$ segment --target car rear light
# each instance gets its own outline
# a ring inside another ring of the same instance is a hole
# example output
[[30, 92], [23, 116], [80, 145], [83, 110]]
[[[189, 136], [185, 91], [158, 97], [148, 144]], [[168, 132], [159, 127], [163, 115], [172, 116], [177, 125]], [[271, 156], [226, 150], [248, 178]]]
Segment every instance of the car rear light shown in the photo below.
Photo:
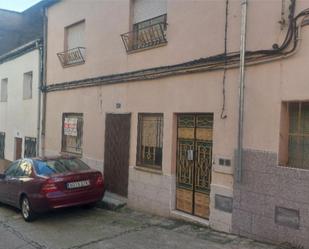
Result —
[[49, 179], [48, 181], [43, 184], [41, 191], [42, 194], [45, 194], [58, 191], [58, 189], [56, 185], [53, 181]]
[[100, 176], [99, 174], [96, 181], [96, 185], [101, 186], [99, 185], [103, 185], [103, 177], [100, 173]]

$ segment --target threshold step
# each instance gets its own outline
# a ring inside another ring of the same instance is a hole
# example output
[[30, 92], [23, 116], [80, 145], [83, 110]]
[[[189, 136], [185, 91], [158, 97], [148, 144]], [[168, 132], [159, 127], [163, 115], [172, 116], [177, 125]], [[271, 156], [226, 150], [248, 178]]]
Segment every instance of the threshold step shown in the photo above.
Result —
[[99, 202], [99, 207], [111, 210], [116, 210], [123, 207], [127, 204], [127, 198], [123, 197], [113, 193], [106, 191], [103, 199], [102, 200], [100, 204]]

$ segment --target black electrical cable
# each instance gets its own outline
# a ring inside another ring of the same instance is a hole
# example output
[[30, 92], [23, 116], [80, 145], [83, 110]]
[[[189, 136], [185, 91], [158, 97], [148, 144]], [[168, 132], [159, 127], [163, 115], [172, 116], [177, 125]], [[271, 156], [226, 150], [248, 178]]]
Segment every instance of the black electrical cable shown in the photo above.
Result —
[[[159, 78], [175, 75], [204, 71], [227, 69], [227, 68], [236, 67], [239, 63], [239, 59], [240, 55], [239, 51], [226, 53], [226, 47], [224, 53], [183, 63], [167, 66], [163, 66], [155, 68], [138, 70], [136, 71], [104, 76], [93, 78], [61, 83], [57, 83], [50, 85], [43, 89], [43, 91], [57, 91], [81, 87], [118, 83]], [[291, 0], [288, 29], [285, 38], [280, 46], [276, 44], [274, 44], [272, 49], [251, 51], [246, 51], [246, 63], [257, 63], [267, 61], [274, 59], [279, 59], [293, 53], [296, 49], [298, 45], [299, 34], [298, 27], [301, 27], [309, 25], [309, 20], [298, 25], [297, 26], [298, 19], [302, 17], [304, 18], [309, 17], [309, 8], [302, 11], [295, 17], [295, 12], [296, 0]], [[292, 46], [288, 51], [287, 49], [292, 45]]]
[[227, 63], [227, 56], [226, 58], [227, 50], [227, 44], [228, 26], [228, 14], [229, 4], [229, 0], [226, 0], [225, 19], [225, 28], [224, 47], [224, 68], [223, 72], [222, 93], [222, 98], [223, 96], [222, 105], [221, 113], [220, 115], [221, 119], [226, 119], [227, 117], [226, 113], [225, 115], [226, 97], [226, 89], [225, 91], [226, 85], [226, 75], [227, 67], [226, 69]]

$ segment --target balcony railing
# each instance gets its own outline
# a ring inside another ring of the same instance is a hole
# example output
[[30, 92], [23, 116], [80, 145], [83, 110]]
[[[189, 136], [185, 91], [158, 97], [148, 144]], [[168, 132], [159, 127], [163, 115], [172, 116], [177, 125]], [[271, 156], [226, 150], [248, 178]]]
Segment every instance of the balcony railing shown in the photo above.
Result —
[[162, 23], [157, 23], [146, 27], [137, 29], [135, 30], [121, 35], [124, 44], [127, 52], [130, 52], [143, 49], [154, 47], [168, 43], [167, 42], [166, 35], [166, 31], [167, 23], [165, 22], [160, 22]]
[[63, 52], [57, 53], [57, 55], [63, 67], [67, 67], [85, 63], [85, 48], [83, 47], [77, 47]]

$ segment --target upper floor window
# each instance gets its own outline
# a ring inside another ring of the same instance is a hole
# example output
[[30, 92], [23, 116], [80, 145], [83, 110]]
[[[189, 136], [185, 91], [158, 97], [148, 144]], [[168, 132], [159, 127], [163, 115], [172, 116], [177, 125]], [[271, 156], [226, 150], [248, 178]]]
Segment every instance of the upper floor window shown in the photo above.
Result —
[[127, 52], [130, 52], [159, 46], [163, 45], [167, 43], [166, 35], [167, 21], [167, 4], [166, 0], [155, 0], [151, 1], [147, 0], [133, 0], [133, 16], [132, 18], [133, 22], [133, 26], [132, 31], [121, 35], [126, 48]]
[[8, 79], [6, 78], [4, 79], [2, 79], [1, 82], [0, 97], [0, 101], [3, 102], [7, 102], [8, 100]]
[[63, 67], [73, 66], [74, 65], [83, 64], [85, 61], [85, 22], [84, 20], [78, 23], [65, 27], [65, 31], [64, 52], [63, 52], [57, 54], [60, 61]]
[[31, 99], [32, 97], [32, 85], [33, 75], [32, 71], [30, 72], [24, 73], [23, 80], [23, 99]]
[[280, 146], [279, 159], [281, 164], [291, 167], [296, 168], [309, 169], [309, 102], [289, 102], [283, 104], [282, 117], [281, 123]]

